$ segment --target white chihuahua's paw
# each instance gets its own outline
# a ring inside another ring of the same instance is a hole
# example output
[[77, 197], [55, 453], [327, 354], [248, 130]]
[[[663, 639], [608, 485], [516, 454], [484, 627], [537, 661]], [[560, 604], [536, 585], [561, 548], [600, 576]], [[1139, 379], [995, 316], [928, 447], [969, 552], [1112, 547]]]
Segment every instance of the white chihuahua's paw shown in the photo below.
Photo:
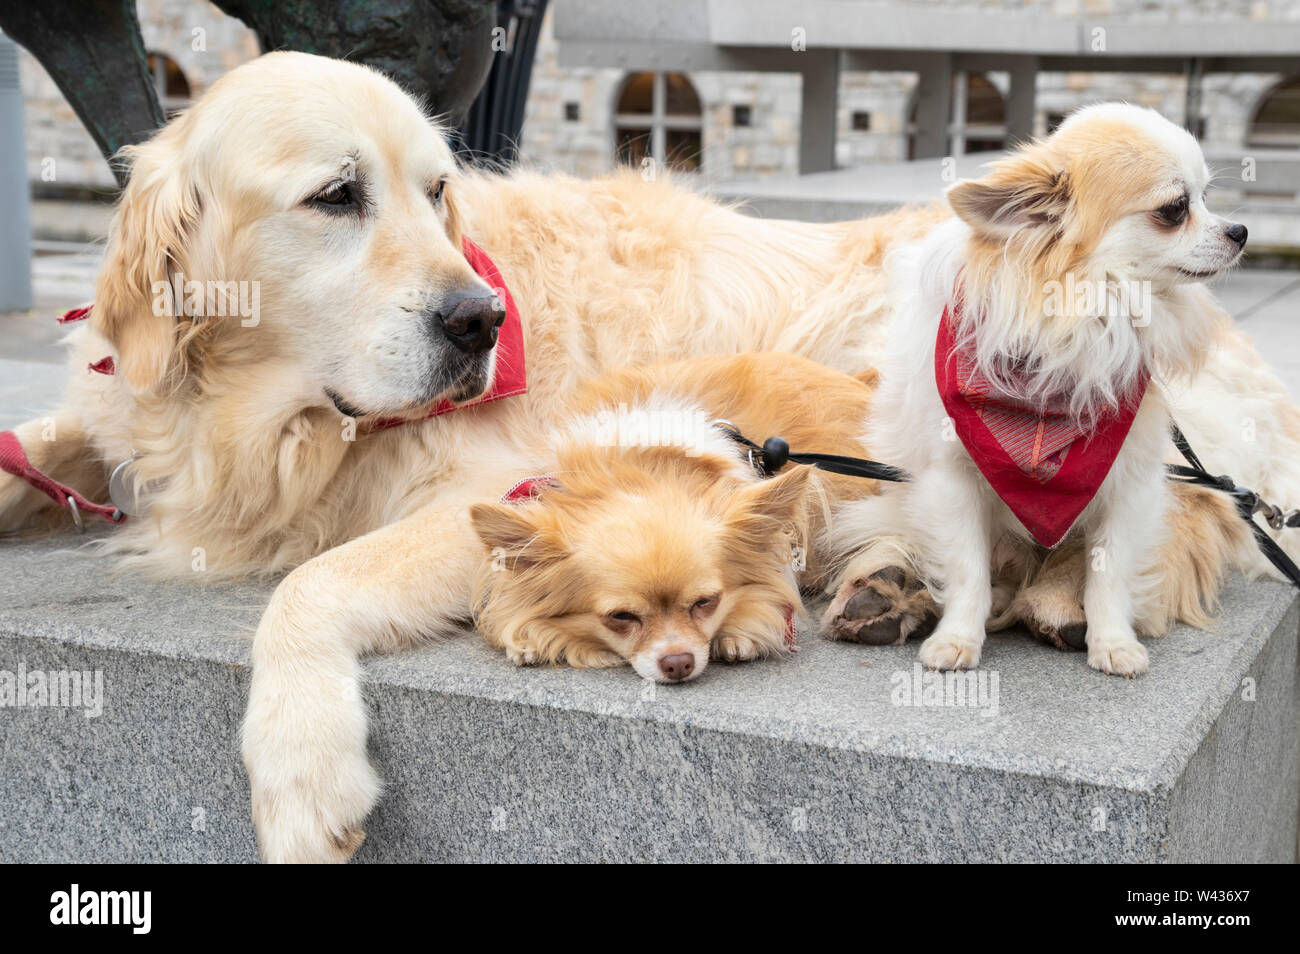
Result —
[[1149, 668], [1149, 659], [1147, 650], [1134, 637], [1130, 636], [1125, 639], [1089, 641], [1088, 652], [1088, 664], [1104, 673], [1132, 678], [1146, 673]]
[[760, 654], [759, 644], [745, 635], [726, 635], [715, 638], [712, 645], [712, 654], [714, 658], [728, 662], [748, 661], [757, 658]]
[[941, 670], [961, 670], [975, 668], [978, 664], [981, 656], [982, 640], [973, 639], [937, 633], [924, 640], [920, 648], [919, 658], [922, 665], [930, 669]]

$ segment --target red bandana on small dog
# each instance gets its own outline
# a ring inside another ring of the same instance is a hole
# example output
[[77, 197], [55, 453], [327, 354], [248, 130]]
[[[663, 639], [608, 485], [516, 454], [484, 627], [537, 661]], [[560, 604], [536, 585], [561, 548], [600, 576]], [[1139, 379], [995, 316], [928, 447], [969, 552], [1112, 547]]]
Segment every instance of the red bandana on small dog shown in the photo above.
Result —
[[1107, 475], [1131, 427], [1149, 380], [1146, 371], [1118, 411], [1107, 415], [1087, 434], [1073, 420], [1062, 400], [1040, 407], [994, 391], [991, 382], [976, 369], [973, 356], [956, 349], [953, 329], [954, 313], [946, 307], [936, 339], [935, 374], [940, 397], [964, 446], [992, 488], [1039, 544], [1050, 548], [1059, 543], [1094, 496]]

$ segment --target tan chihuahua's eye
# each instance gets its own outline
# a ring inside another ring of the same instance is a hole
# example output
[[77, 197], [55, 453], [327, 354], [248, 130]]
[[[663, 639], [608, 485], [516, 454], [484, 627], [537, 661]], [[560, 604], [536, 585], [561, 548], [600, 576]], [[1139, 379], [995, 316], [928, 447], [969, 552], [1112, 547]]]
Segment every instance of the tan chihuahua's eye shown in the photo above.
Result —
[[607, 614], [604, 619], [605, 625], [612, 630], [620, 633], [625, 632], [633, 626], [640, 622], [640, 617], [635, 613], [628, 611], [618, 611]]
[[709, 616], [716, 610], [720, 600], [720, 594], [715, 594], [710, 596], [701, 598], [694, 603], [691, 608], [692, 614], [705, 617]]

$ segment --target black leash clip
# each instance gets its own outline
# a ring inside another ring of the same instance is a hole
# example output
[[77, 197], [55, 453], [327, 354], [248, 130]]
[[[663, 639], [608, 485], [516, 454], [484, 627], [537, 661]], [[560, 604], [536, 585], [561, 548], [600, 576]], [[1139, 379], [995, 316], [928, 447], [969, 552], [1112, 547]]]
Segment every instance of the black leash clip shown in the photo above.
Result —
[[749, 463], [762, 477], [771, 477], [791, 462], [842, 475], [893, 482], [904, 482], [910, 479], [906, 472], [896, 467], [870, 460], [829, 454], [792, 452], [787, 441], [779, 436], [771, 436], [760, 446], [743, 435], [732, 422], [721, 419], [711, 422], [734, 441], [747, 449]]

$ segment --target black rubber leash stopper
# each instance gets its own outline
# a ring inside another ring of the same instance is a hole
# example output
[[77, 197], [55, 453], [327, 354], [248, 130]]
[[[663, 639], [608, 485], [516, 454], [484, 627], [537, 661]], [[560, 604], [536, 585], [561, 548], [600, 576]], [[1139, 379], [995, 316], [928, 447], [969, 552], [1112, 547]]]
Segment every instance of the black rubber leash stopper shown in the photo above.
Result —
[[788, 462], [790, 450], [788, 443], [782, 438], [778, 436], [772, 436], [767, 439], [763, 446], [763, 457], [766, 471], [770, 474], [778, 471]]

